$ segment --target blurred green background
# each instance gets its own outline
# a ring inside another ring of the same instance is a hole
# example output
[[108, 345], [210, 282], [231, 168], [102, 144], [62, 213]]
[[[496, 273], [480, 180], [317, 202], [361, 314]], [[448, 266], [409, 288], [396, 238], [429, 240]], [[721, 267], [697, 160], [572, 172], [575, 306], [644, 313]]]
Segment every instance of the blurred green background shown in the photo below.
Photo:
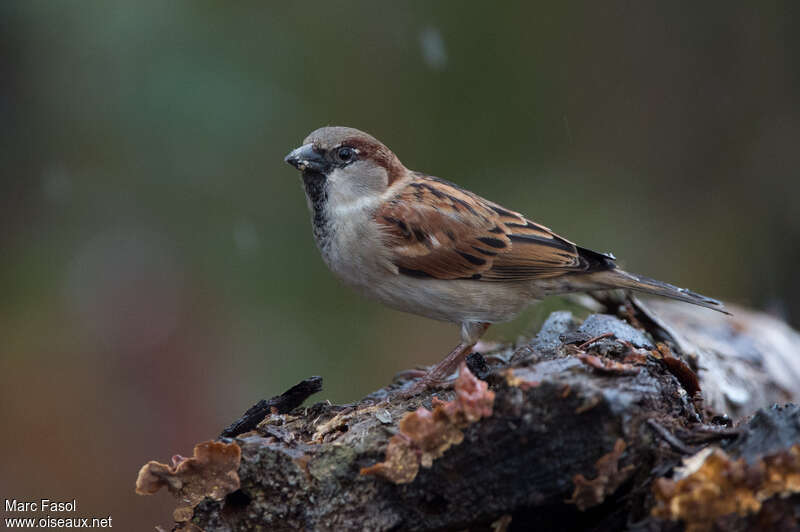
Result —
[[[170, 520], [173, 500], [165, 494], [145, 499], [132, 493], [136, 472], [146, 460], [191, 453], [193, 443], [211, 438], [246, 408], [310, 375], [323, 375], [326, 389], [313, 400], [351, 401], [386, 383], [397, 370], [437, 361], [457, 340], [457, 327], [394, 312], [362, 299], [332, 279], [315, 250], [299, 175], [281, 159], [311, 131], [321, 125], [348, 125], [368, 131], [387, 143], [409, 167], [444, 177], [530, 216], [586, 247], [615, 253], [627, 268], [720, 298], [771, 310], [800, 325], [800, 179], [800, 97], [798, 4], [606, 2], [566, 3], [408, 2], [111, 2], [7, 1], [0, 4], [0, 162], [2, 166], [0, 343], [0, 490], [3, 498], [77, 498], [79, 515], [111, 516], [122, 530], [145, 530]], [[531, 315], [488, 336], [512, 339], [530, 324]]]

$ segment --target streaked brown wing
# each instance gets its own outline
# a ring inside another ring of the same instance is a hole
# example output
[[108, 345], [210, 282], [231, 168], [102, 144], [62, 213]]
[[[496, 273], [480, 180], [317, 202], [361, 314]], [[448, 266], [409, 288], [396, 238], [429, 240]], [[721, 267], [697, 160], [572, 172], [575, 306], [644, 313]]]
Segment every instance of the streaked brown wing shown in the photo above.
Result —
[[572, 272], [587, 271], [591, 265], [582, 255], [582, 250], [543, 226], [533, 223], [520, 214], [506, 209], [443, 180], [420, 176], [405, 187], [375, 214], [375, 220], [383, 226], [391, 253], [390, 258], [401, 274], [442, 279], [478, 279], [492, 281], [519, 281], [560, 276]]

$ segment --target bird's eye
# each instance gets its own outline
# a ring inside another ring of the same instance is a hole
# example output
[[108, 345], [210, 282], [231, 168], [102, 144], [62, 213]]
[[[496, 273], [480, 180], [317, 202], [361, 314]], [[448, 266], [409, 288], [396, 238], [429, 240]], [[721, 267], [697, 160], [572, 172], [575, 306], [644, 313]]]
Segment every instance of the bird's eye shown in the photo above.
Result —
[[342, 162], [347, 163], [351, 161], [355, 158], [355, 150], [349, 147], [341, 147], [337, 150], [336, 154], [338, 159]]

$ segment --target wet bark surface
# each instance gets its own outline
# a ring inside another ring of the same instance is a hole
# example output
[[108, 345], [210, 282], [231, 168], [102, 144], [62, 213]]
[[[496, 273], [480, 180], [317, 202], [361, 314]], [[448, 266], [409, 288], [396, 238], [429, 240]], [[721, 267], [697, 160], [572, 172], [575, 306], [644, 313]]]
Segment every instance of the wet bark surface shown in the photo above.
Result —
[[[793, 400], [800, 389], [798, 334], [774, 319], [734, 308], [734, 318], [670, 302], [651, 306], [630, 300], [606, 301], [607, 311], [579, 319], [566, 311], [552, 314], [534, 339], [470, 357], [455, 389], [403, 399], [396, 393], [412, 383], [397, 381], [356, 403], [344, 405], [321, 403], [284, 412], [276, 408], [252, 410], [244, 423], [221, 440], [241, 447], [240, 487], [218, 500], [207, 497], [195, 507], [191, 520], [176, 525], [176, 529], [229, 530], [640, 530], [747, 530], [767, 523], [774, 530], [797, 527], [800, 481], [800, 427], [800, 413], [795, 406], [770, 407]], [[717, 496], [736, 506], [734, 494], [749, 488], [753, 498], [744, 509], [708, 502], [708, 487], [723, 486]], [[722, 485], [715, 475], [742, 480], [743, 484]], [[691, 509], [698, 504], [708, 513]]]

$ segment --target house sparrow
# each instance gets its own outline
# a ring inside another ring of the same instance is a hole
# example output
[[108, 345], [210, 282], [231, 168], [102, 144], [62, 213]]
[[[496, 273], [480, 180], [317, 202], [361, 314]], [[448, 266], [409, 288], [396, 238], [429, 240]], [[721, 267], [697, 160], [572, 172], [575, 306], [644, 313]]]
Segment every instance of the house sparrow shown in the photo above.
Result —
[[407, 169], [392, 151], [371, 135], [348, 127], [323, 127], [311, 133], [299, 147], [286, 155], [285, 161], [300, 170], [312, 218], [313, 236], [325, 262], [338, 278], [366, 295], [396, 309], [461, 325], [461, 342], [448, 356], [427, 372], [410, 393], [440, 384], [457, 368], [491, 323], [510, 321], [529, 305], [548, 295], [622, 288], [663, 296], [726, 312], [719, 301], [652, 279], [632, 274], [617, 268], [614, 256], [582, 248], [523, 216], [442, 179]]

